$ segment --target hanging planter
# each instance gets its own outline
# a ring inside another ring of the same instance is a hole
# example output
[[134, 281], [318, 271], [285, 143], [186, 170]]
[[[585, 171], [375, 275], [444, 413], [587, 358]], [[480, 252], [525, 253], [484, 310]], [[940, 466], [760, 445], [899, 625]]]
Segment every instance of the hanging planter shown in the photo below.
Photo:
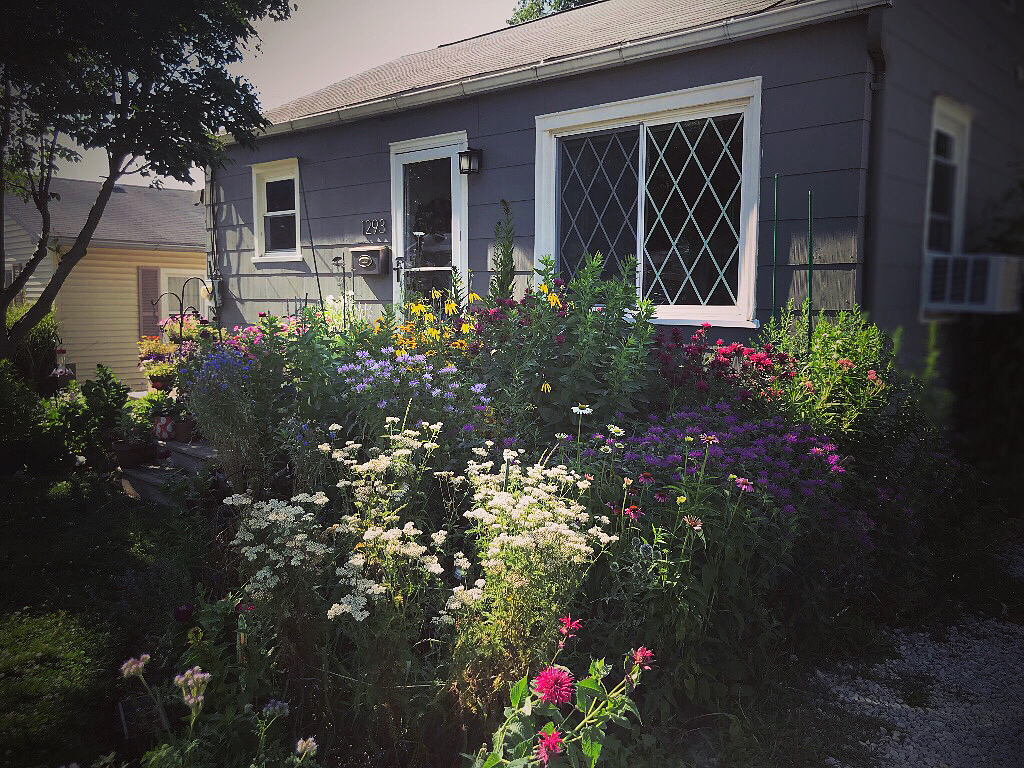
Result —
[[154, 390], [163, 391], [168, 391], [173, 389], [175, 377], [173, 373], [167, 374], [152, 374], [148, 376], [151, 386]]

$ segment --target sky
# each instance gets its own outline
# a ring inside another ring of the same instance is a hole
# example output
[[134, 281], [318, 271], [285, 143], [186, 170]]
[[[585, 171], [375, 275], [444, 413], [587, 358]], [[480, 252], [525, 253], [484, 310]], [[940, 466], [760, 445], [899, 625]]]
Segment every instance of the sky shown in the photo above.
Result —
[[[261, 39], [260, 48], [232, 70], [254, 83], [264, 109], [272, 108], [400, 56], [502, 28], [516, 6], [516, 0], [297, 0], [298, 9], [287, 22], [263, 22], [256, 27]], [[106, 169], [106, 157], [102, 151], [85, 152], [82, 162], [63, 168], [60, 175], [70, 178], [98, 180]], [[151, 179], [129, 176], [121, 179], [122, 184], [148, 184]], [[196, 170], [192, 186], [202, 186], [202, 171]], [[164, 184], [169, 187], [190, 186], [167, 178]]]

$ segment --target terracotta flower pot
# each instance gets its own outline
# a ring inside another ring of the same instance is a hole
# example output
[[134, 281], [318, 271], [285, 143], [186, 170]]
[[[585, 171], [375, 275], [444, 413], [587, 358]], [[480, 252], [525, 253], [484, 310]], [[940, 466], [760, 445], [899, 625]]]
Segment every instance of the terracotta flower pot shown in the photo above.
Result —
[[157, 416], [153, 418], [153, 436], [158, 439], [165, 440], [174, 439], [176, 432], [174, 426], [173, 417], [169, 416]]
[[119, 440], [112, 443], [111, 449], [117, 459], [119, 466], [123, 469], [135, 468], [142, 465], [148, 457], [149, 453], [149, 447], [145, 442], [137, 441], [129, 441]]
[[174, 431], [175, 439], [181, 442], [188, 443], [192, 441], [195, 424], [191, 418], [185, 417], [174, 422]]

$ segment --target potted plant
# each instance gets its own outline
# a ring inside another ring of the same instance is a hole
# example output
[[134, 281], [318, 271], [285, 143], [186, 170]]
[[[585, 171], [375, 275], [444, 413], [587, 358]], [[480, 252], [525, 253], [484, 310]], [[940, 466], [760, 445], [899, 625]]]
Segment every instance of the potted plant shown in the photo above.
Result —
[[145, 337], [138, 342], [140, 364], [143, 371], [148, 378], [154, 390], [163, 391], [168, 391], [173, 387], [175, 370], [175, 364], [174, 360], [178, 346], [171, 342], [164, 342], [158, 336]]
[[128, 469], [140, 466], [148, 459], [150, 454], [149, 431], [147, 425], [141, 423], [127, 410], [121, 414], [114, 432], [114, 439], [111, 445], [111, 449], [122, 469]]

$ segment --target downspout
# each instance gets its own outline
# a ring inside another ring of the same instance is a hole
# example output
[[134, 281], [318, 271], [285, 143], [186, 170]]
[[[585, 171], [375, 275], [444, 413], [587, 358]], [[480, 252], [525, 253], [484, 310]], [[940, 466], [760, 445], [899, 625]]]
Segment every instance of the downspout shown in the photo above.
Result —
[[867, 32], [867, 51], [873, 66], [873, 74], [870, 86], [871, 94], [870, 107], [871, 111], [868, 141], [867, 176], [866, 182], [867, 196], [865, 211], [864, 240], [864, 251], [862, 255], [861, 274], [862, 289], [860, 302], [863, 309], [870, 312], [873, 307], [873, 295], [871, 279], [873, 271], [873, 261], [879, 257], [881, 249], [881, 222], [880, 199], [882, 184], [881, 158], [885, 124], [884, 115], [884, 89], [887, 70], [883, 41], [885, 7], [877, 7], [869, 10]]

